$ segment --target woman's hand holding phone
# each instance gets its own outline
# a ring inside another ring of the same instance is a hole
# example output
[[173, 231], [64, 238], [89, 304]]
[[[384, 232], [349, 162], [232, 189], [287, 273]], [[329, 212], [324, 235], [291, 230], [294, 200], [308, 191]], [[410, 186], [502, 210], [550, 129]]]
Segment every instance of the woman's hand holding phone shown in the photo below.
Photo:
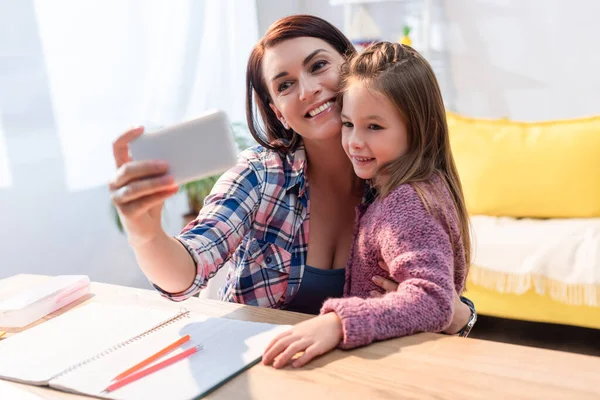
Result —
[[135, 161], [131, 159], [129, 143], [142, 135], [144, 131], [143, 126], [128, 130], [121, 135], [113, 142], [113, 154], [117, 168], [116, 174], [109, 184], [112, 201], [116, 207], [125, 231], [132, 246], [141, 246], [150, 241], [162, 232], [161, 217], [164, 201], [179, 191], [173, 176], [167, 174], [168, 166], [166, 162], [155, 160]]

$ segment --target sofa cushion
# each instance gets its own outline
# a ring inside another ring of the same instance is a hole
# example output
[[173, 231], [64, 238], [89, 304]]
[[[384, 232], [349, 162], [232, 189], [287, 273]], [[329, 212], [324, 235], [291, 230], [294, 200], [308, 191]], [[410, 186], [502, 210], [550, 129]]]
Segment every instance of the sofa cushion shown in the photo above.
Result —
[[448, 112], [448, 123], [452, 149], [464, 190], [468, 211], [474, 215], [550, 218], [600, 217], [600, 116], [579, 119], [533, 123], [515, 122], [507, 120], [488, 120], [469, 118]]

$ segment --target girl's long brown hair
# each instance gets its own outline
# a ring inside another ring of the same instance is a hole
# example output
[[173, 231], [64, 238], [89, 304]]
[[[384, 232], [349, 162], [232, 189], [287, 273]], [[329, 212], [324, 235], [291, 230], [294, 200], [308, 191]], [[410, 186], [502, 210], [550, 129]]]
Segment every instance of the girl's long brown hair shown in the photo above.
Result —
[[[339, 30], [330, 23], [318, 17], [307, 15], [292, 15], [279, 20], [269, 27], [263, 38], [256, 44], [252, 51], [247, 65], [246, 80], [246, 114], [248, 127], [255, 140], [264, 147], [282, 151], [294, 151], [299, 142], [299, 135], [291, 129], [286, 130], [269, 105], [271, 98], [263, 75], [262, 62], [266, 50], [286, 40], [301, 37], [312, 37], [324, 40], [337, 50], [340, 55], [347, 57], [354, 55], [356, 51], [349, 39]], [[256, 108], [260, 114], [260, 120], [257, 115]]]
[[411, 183], [429, 211], [433, 211], [431, 195], [436, 198], [440, 195], [431, 192], [433, 185], [422, 184], [429, 181], [434, 173], [439, 174], [450, 193], [455, 206], [467, 268], [470, 263], [471, 252], [470, 241], [470, 226], [461, 183], [451, 150], [445, 109], [440, 89], [434, 73], [428, 62], [416, 51], [408, 46], [397, 43], [380, 42], [370, 46], [342, 66], [342, 93], [354, 82], [359, 81], [375, 92], [383, 95], [394, 104], [407, 126], [409, 148], [406, 154], [382, 167], [378, 172], [375, 184], [379, 196], [385, 196], [395, 188], [404, 183]]

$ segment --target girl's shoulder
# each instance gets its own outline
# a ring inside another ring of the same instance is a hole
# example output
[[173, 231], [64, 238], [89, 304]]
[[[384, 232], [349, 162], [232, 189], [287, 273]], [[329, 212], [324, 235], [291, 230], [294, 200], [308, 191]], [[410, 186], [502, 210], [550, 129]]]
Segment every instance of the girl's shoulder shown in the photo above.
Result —
[[387, 210], [395, 210], [395, 212], [406, 215], [407, 211], [416, 212], [424, 212], [437, 214], [438, 212], [447, 208], [452, 202], [450, 194], [440, 174], [436, 172], [428, 179], [424, 181], [414, 182], [401, 184], [390, 192], [381, 202], [381, 206]]

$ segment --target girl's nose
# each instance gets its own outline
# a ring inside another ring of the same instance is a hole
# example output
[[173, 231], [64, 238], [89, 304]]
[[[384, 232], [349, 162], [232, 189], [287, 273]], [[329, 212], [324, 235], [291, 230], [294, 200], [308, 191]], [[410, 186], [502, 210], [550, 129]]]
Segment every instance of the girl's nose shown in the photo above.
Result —
[[357, 133], [355, 129], [350, 135], [348, 143], [350, 148], [352, 149], [359, 150], [363, 148], [364, 146], [364, 142], [361, 137], [359, 133]]

